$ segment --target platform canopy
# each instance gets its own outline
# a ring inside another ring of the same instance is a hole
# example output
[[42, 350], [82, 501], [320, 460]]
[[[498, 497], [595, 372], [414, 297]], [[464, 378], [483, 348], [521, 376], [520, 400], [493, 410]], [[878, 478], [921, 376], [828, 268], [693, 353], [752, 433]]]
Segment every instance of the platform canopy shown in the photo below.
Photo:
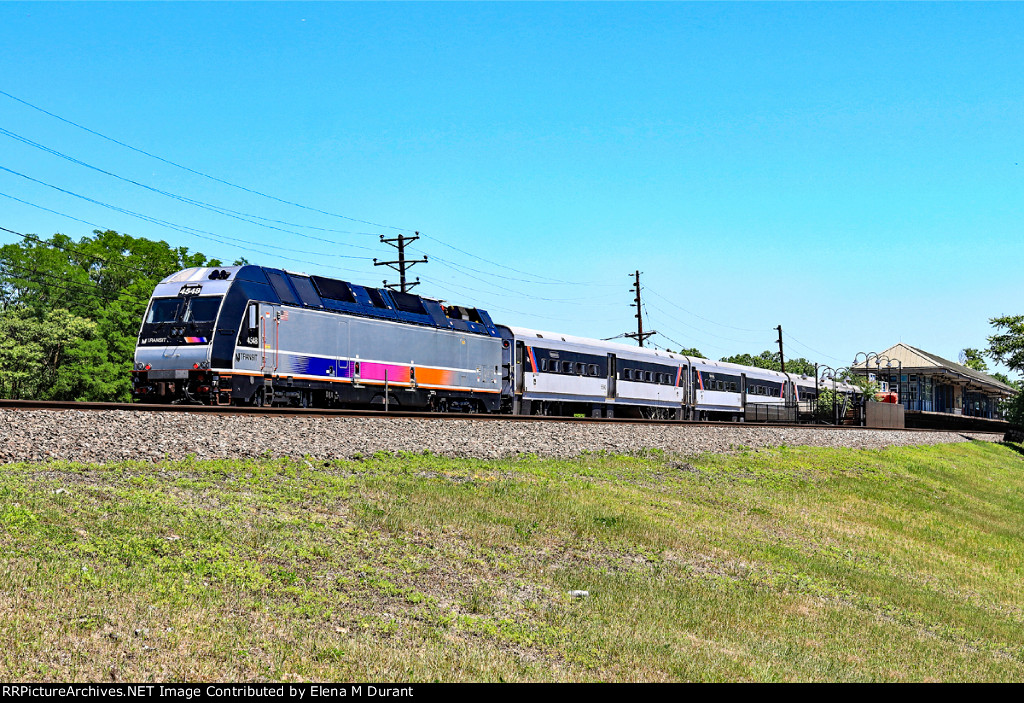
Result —
[[[989, 375], [901, 342], [871, 357], [868, 361], [855, 364], [850, 370], [861, 375], [872, 373], [884, 374], [897, 372], [901, 362], [903, 374], [917, 374], [929, 376], [945, 384], [956, 386], [966, 386], [989, 395], [1009, 398], [1017, 393], [1015, 389]], [[876, 365], [881, 357], [881, 366]]]

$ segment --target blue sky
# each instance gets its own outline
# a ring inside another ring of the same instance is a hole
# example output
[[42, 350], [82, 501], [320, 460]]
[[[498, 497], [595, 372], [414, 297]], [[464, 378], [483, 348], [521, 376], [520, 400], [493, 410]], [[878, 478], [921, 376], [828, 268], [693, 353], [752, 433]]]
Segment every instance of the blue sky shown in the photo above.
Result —
[[[775, 348], [775, 325], [783, 324], [787, 355], [834, 365], [902, 341], [954, 359], [962, 347], [984, 347], [991, 316], [1024, 313], [1021, 279], [1024, 163], [1024, 53], [1019, 42], [1024, 10], [1021, 4], [523, 3], [1, 3], [0, 10], [0, 90], [109, 137], [219, 179], [327, 213], [282, 204], [143, 156], [0, 94], [0, 166], [40, 182], [0, 170], [0, 226], [21, 232], [85, 236], [96, 226], [166, 241], [230, 261], [237, 258], [375, 285], [395, 277], [369, 260], [393, 258], [378, 236], [423, 232], [412, 253], [432, 260], [411, 270], [424, 281], [416, 292], [487, 308], [496, 321], [604, 338], [635, 329], [629, 275], [640, 269], [647, 307], [644, 327], [665, 333], [650, 340], [663, 347], [696, 346], [710, 357]], [[262, 218], [267, 227], [204, 210], [77, 165], [10, 137], [11, 133], [146, 186]], [[85, 201], [50, 186], [171, 223], [171, 229]]]

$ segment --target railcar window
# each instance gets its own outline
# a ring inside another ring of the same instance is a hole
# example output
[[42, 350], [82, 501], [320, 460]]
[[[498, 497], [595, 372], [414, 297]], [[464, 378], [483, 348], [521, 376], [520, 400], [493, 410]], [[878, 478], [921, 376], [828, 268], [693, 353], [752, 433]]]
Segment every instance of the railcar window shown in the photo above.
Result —
[[590, 364], [588, 368], [589, 368], [589, 374], [592, 376], [599, 376], [599, 370], [598, 365], [594, 364]]
[[149, 313], [146, 320], [147, 323], [158, 323], [171, 322], [176, 320], [178, 315], [179, 305], [185, 301], [179, 298], [162, 298], [153, 300]]
[[738, 392], [737, 388], [737, 384], [734, 382], [730, 382], [729, 387], [730, 392]]
[[578, 375], [586, 375], [585, 369], [585, 365], [580, 362], [575, 363], [575, 373]]
[[623, 378], [626, 380], [632, 380], [632, 369], [627, 368], [623, 370]]
[[652, 382], [653, 378], [653, 373], [649, 371], [645, 372], [645, 378], [646, 382]]
[[572, 362], [566, 361], [561, 361], [561, 369], [562, 373], [566, 373], [567, 374], [572, 373]]
[[189, 321], [202, 322], [215, 320], [219, 309], [222, 298], [221, 296], [214, 296], [210, 297], [204, 297], [192, 298], [185, 313], [183, 320], [187, 322]]
[[540, 371], [547, 372], [549, 369], [548, 359], [542, 358], [539, 363], [540, 363]]

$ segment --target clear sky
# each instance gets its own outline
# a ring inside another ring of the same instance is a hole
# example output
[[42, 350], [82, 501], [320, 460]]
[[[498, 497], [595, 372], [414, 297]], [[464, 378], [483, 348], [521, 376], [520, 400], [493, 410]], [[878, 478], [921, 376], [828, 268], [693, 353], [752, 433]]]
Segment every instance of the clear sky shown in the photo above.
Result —
[[[647, 327], [664, 333], [649, 341], [663, 347], [696, 346], [711, 358], [775, 348], [775, 324], [784, 326], [787, 354], [835, 366], [902, 341], [955, 360], [963, 347], [984, 347], [991, 316], [1024, 313], [1021, 262], [1024, 258], [1024, 4], [653, 3], [170, 3], [0, 3], [0, 168], [0, 226], [26, 233], [86, 236], [97, 226], [168, 242], [207, 254], [380, 285], [396, 275], [369, 260], [394, 258], [378, 235], [423, 233], [410, 255], [431, 257], [411, 270], [424, 282], [415, 292], [488, 309], [495, 321], [602, 338], [634, 330], [630, 275], [642, 271]], [[203, 174], [309, 208], [284, 204], [152, 159], [17, 101]], [[239, 213], [233, 217], [162, 195], [57, 156], [54, 151], [142, 185]], [[105, 208], [51, 186], [122, 209]]]

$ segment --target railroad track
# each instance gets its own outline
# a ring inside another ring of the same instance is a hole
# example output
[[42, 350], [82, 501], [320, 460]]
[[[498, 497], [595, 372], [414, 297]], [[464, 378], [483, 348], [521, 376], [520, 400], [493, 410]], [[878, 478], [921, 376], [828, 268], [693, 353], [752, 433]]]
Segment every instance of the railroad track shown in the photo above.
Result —
[[[625, 418], [607, 418], [461, 413], [421, 412], [279, 407], [210, 406], [204, 405], [61, 401], [40, 401], [0, 399], [0, 409], [28, 411], [40, 410], [63, 411], [116, 411], [162, 413], [190, 413], [222, 415], [377, 418], [394, 418], [554, 423], [664, 425], [668, 426], [796, 428], [830, 430], [872, 430], [881, 429], [850, 425], [807, 424], [791, 423], [768, 423]], [[900, 428], [891, 431], [934, 432], [948, 432], [961, 430], [934, 428]]]

